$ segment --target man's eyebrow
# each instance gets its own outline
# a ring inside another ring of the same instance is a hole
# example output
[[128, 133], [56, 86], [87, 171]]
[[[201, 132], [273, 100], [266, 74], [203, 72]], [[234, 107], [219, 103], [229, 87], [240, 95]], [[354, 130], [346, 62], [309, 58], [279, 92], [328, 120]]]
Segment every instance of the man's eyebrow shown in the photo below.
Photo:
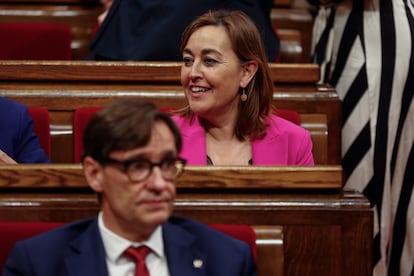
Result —
[[[134, 155], [128, 158], [127, 161], [139, 160], [141, 159], [150, 160], [151, 158], [149, 153], [139, 153], [141, 154]], [[162, 159], [170, 158], [175, 157], [173, 158], [177, 157], [177, 152], [173, 150], [167, 150], [161, 153]]]
[[142, 159], [146, 159], [149, 157], [145, 154], [136, 154], [138, 155], [134, 155], [129, 158], [127, 159], [129, 160]]

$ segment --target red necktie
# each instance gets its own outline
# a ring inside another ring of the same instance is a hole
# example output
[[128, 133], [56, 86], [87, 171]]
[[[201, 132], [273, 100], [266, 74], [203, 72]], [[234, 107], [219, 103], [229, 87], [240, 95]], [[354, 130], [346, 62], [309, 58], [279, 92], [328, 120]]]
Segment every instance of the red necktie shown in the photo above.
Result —
[[130, 258], [134, 261], [136, 265], [135, 272], [135, 276], [149, 276], [149, 272], [146, 265], [145, 260], [147, 255], [150, 251], [150, 249], [146, 246], [141, 246], [137, 248], [135, 247], [130, 247], [125, 250], [125, 255]]

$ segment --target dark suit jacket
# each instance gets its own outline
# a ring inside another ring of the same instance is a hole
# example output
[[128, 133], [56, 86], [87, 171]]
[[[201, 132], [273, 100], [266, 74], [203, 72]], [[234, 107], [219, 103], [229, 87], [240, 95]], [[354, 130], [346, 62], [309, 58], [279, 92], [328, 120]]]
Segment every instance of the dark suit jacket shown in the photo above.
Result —
[[0, 97], [0, 149], [5, 152], [18, 163], [49, 163], [50, 161], [43, 149], [37, 136], [33, 131], [33, 121], [29, 114], [26, 106], [18, 102], [12, 101], [6, 98]]
[[269, 61], [275, 61], [279, 50], [279, 41], [272, 27], [270, 19], [270, 9], [274, 0], [198, 0], [194, 1], [184, 0], [114, 0], [108, 14], [90, 46], [92, 54], [88, 59], [103, 60], [128, 60], [181, 61], [181, 54], [179, 50], [182, 34], [186, 26], [198, 16], [209, 10], [224, 8], [235, 10], [241, 10], [248, 14], [257, 25], [263, 37], [267, 55]]
[[[91, 218], [67, 225], [24, 241], [17, 242], [10, 254], [3, 271], [3, 276], [16, 275], [40, 275], [45, 276], [68, 275], [81, 276], [100, 275], [108, 275], [103, 244], [98, 227], [97, 218]], [[256, 270], [250, 248], [246, 243], [242, 242], [194, 221], [184, 218], [173, 217], [163, 225], [163, 235], [165, 251], [167, 258], [170, 276], [189, 276], [193, 275], [218, 276], [231, 276], [256, 275]], [[193, 261], [197, 259], [202, 260], [203, 264], [201, 268], [194, 268]]]

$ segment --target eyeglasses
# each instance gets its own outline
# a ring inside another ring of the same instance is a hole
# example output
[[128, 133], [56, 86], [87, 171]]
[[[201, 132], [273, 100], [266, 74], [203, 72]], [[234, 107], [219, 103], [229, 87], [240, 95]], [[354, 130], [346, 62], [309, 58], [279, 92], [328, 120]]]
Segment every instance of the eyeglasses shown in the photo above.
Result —
[[156, 166], [160, 167], [161, 175], [164, 179], [168, 181], [172, 181], [181, 175], [184, 169], [186, 162], [186, 160], [179, 157], [165, 159], [158, 163], [153, 163], [146, 159], [141, 158], [130, 160], [121, 161], [113, 159], [109, 158], [103, 163], [108, 164], [116, 164], [120, 166], [122, 171], [127, 174], [131, 182], [138, 182], [143, 181], [149, 177], [152, 173], [154, 167]]

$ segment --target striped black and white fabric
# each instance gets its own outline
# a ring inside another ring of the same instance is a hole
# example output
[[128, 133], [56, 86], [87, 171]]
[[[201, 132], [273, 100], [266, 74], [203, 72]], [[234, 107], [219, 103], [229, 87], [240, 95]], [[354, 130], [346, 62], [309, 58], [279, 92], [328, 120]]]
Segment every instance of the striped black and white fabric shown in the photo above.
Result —
[[414, 275], [414, 197], [413, 193], [414, 179], [414, 50], [414, 0], [345, 0], [331, 2], [330, 6], [319, 7], [315, 20], [313, 37], [314, 61], [320, 65], [322, 82], [333, 84], [343, 102], [342, 147], [342, 163], [346, 179], [345, 188], [361, 191], [370, 201], [375, 212], [374, 247], [374, 275]]

